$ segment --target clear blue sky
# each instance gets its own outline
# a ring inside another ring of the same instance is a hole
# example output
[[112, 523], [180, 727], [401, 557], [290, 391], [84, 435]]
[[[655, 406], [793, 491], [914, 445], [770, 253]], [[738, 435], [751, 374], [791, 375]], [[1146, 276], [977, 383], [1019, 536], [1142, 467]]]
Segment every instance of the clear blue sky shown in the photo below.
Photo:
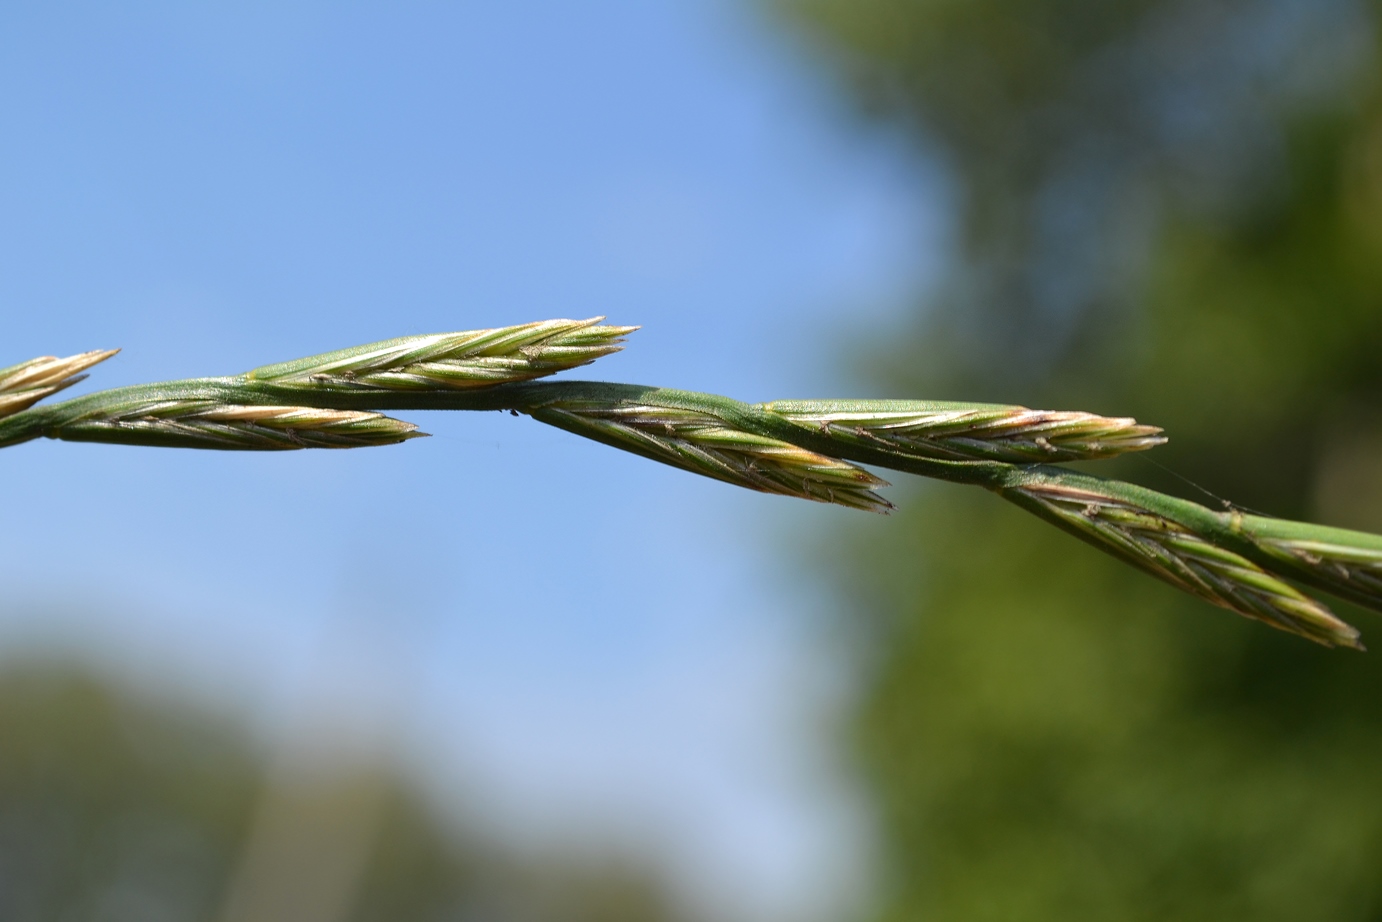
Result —
[[[273, 3], [9, 4], [0, 13], [0, 366], [37, 355], [123, 347], [83, 388], [221, 373], [385, 337], [599, 314], [645, 329], [582, 376], [716, 391], [751, 400], [852, 394], [836, 345], [884, 331], [912, 285], [927, 276], [934, 237], [894, 142], [853, 126], [822, 77], [751, 9], [724, 2]], [[508, 416], [412, 414], [434, 438], [376, 451], [239, 454], [33, 443], [0, 454], [6, 514], [0, 537], [0, 638], [11, 660], [57, 648], [148, 685], [245, 710], [279, 747], [312, 726], [381, 737], [451, 807], [518, 837], [648, 843], [686, 889], [775, 911], [800, 910], [847, 877], [856, 840], [845, 794], [832, 784], [820, 726], [836, 702], [835, 671], [808, 628], [822, 602], [788, 533], [830, 534], [863, 514], [737, 491]]]

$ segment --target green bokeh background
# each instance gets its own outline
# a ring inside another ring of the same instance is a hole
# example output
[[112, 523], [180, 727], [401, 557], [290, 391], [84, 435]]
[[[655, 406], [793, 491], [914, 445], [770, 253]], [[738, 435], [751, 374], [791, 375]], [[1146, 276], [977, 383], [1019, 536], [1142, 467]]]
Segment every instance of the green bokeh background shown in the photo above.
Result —
[[[851, 91], [862, 112], [909, 135], [919, 158], [941, 163], [960, 187], [952, 272], [918, 303], [911, 334], [863, 369], [877, 394], [997, 401], [1134, 416], [1165, 427], [1171, 440], [1154, 458], [1120, 461], [1115, 475], [1205, 502], [1202, 489], [1270, 514], [1382, 530], [1382, 86], [1374, 8], [1338, 3], [1057, 0], [788, 0], [777, 7]], [[836, 571], [861, 639], [861, 691], [850, 738], [879, 822], [884, 860], [875, 919], [1382, 919], [1382, 672], [1375, 655], [1323, 650], [1180, 595], [974, 490], [921, 487], [891, 523], [864, 526]], [[1340, 606], [1374, 643], [1381, 636], [1375, 615]]]

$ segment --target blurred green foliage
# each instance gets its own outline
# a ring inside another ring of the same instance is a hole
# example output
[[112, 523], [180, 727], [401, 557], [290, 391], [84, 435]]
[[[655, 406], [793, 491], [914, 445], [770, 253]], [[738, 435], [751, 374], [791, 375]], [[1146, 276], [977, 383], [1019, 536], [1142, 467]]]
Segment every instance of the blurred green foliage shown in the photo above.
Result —
[[8, 922], [362, 922], [366, 920], [493, 920], [497, 922], [650, 922], [675, 918], [650, 877], [602, 862], [600, 855], [560, 856], [550, 861], [519, 856], [478, 837], [468, 837], [433, 819], [405, 783], [387, 773], [348, 763], [289, 773], [267, 771], [240, 727], [226, 719], [116, 691], [110, 686], [68, 669], [8, 664], [0, 677], [0, 918]]
[[[864, 111], [911, 134], [918, 157], [945, 170], [959, 187], [951, 272], [918, 306], [909, 337], [891, 337], [887, 361], [871, 366], [876, 395], [999, 401], [1137, 417], [1165, 427], [1171, 440], [1153, 459], [1219, 495], [1269, 513], [1382, 532], [1382, 73], [1377, 8], [1336, 0], [778, 0], [778, 9], [844, 79]], [[886, 862], [878, 919], [1382, 919], [1382, 660], [1314, 647], [1189, 599], [974, 490], [924, 486], [891, 522], [862, 525], [839, 582], [871, 633], [854, 727], [859, 764], [876, 806]], [[1205, 502], [1193, 486], [1143, 459], [1097, 469]], [[1376, 648], [1382, 644], [1376, 616], [1338, 606]]]

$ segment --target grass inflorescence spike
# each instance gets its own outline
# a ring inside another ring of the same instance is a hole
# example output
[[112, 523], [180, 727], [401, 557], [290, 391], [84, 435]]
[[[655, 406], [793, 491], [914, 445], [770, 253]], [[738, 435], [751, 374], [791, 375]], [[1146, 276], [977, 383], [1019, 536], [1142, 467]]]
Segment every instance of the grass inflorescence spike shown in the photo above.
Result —
[[860, 464], [991, 489], [1039, 517], [1201, 599], [1325, 645], [1362, 648], [1357, 631], [1292, 583], [1301, 583], [1382, 612], [1382, 536], [1209, 508], [1129, 483], [1094, 477], [1049, 463], [1097, 460], [1164, 444], [1162, 429], [1127, 418], [1003, 405], [920, 401], [780, 401], [750, 405], [718, 395], [626, 384], [533, 380], [583, 365], [618, 350], [633, 327], [604, 325], [597, 319], [553, 320], [484, 330], [404, 337], [262, 367], [246, 374], [123, 387], [46, 405], [38, 402], [83, 378], [82, 371], [114, 353], [92, 352], [63, 359], [44, 357], [0, 370], [0, 448], [40, 438], [171, 447], [252, 450], [373, 447], [422, 436], [414, 425], [382, 414], [398, 410], [509, 410], [665, 464], [750, 489], [875, 512], [893, 508], [878, 491], [887, 484]]

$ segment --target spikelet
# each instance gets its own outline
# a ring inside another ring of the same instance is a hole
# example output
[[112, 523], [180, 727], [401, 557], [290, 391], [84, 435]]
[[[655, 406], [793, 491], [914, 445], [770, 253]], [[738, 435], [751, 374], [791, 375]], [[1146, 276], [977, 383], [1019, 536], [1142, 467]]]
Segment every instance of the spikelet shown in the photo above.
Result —
[[1052, 462], [1103, 459], [1127, 452], [1145, 450], [1167, 442], [1158, 427], [1140, 424], [1129, 418], [1110, 418], [1082, 412], [1032, 410], [1018, 406], [888, 400], [863, 401], [777, 401], [757, 407], [840, 441], [905, 457], [953, 461], [985, 460], [1015, 463]]
[[411, 391], [471, 389], [534, 379], [587, 364], [622, 349], [623, 338], [638, 327], [600, 325], [603, 316], [582, 320], [552, 320], [494, 329], [403, 337], [259, 368], [245, 375], [248, 380], [311, 388]]
[[376, 413], [303, 407], [227, 405], [207, 400], [170, 400], [113, 407], [62, 424], [48, 436], [70, 441], [92, 441], [153, 446], [229, 450], [291, 450], [309, 448], [355, 448], [393, 444], [424, 435], [414, 425]]
[[549, 403], [529, 411], [534, 418], [570, 431], [682, 469], [758, 491], [797, 497], [885, 514], [893, 506], [875, 490], [888, 484], [854, 464], [818, 454], [770, 437], [734, 429], [715, 416], [681, 408], [612, 401], [572, 400]]
[[1362, 649], [1358, 631], [1335, 616], [1327, 607], [1237, 553], [1214, 544], [1180, 524], [1134, 503], [1086, 489], [1050, 483], [1029, 485], [1004, 491], [1004, 496], [1092, 542], [1116, 556], [1185, 591], [1221, 607], [1325, 645]]

